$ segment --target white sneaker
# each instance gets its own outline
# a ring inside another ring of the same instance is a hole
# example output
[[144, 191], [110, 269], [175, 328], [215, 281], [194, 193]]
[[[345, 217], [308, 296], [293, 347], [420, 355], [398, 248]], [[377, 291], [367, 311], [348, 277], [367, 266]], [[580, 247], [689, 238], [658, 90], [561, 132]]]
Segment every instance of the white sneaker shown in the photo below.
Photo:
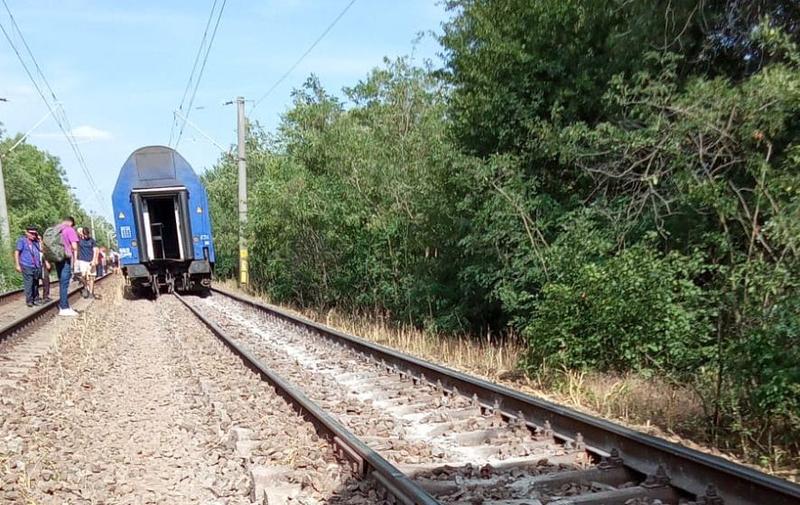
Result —
[[68, 309], [59, 309], [59, 316], [76, 316], [79, 314], [71, 308], [66, 308]]

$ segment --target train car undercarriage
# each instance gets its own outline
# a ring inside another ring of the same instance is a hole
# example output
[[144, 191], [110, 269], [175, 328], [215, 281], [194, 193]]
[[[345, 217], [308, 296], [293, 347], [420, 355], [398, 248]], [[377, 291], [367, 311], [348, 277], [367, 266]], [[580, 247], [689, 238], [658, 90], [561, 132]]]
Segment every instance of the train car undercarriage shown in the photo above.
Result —
[[124, 272], [130, 284], [131, 290], [135, 295], [147, 295], [155, 297], [164, 292], [171, 293], [175, 291], [207, 293], [210, 287], [212, 266], [204, 249], [204, 258], [195, 258], [193, 254], [192, 234], [188, 214], [188, 195], [186, 189], [182, 187], [134, 190], [133, 203], [142, 239], [140, 258], [142, 262], [138, 264], [125, 266]]
[[147, 265], [137, 264], [128, 266], [123, 269], [132, 293], [136, 296], [148, 296], [157, 297], [162, 293], [183, 292], [194, 292], [207, 295], [211, 286], [211, 266], [209, 262], [204, 260], [194, 260], [187, 264], [181, 261], [160, 260], [151, 262]]

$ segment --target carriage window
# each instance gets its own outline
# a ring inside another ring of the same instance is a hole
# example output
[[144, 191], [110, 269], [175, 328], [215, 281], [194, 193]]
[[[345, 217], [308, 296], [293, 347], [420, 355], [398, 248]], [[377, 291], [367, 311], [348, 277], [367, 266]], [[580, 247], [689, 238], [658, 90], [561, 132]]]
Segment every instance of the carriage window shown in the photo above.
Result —
[[151, 180], [174, 179], [176, 178], [174, 159], [172, 153], [167, 151], [159, 151], [157, 152], [145, 152], [136, 154], [136, 166], [140, 180]]

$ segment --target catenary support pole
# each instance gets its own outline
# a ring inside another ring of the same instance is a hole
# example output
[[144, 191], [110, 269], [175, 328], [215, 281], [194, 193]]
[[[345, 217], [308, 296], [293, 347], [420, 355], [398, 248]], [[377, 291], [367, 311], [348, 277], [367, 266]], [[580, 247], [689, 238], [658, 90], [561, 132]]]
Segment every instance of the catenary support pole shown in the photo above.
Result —
[[7, 206], [5, 186], [2, 163], [2, 156], [0, 156], [0, 239], [4, 248], [8, 248], [10, 245], [10, 232], [8, 211]]
[[[2, 163], [2, 154], [0, 154], [0, 241], [3, 248], [7, 248], [10, 247], [10, 230], [6, 197], [4, 178]], [[4, 98], [0, 98], [0, 101], [4, 102], [8, 102], [8, 99]], [[19, 142], [11, 148], [12, 150]]]
[[238, 133], [238, 189], [239, 211], [239, 258], [240, 276], [239, 280], [240, 286], [247, 286], [249, 282], [248, 250], [246, 236], [247, 210], [247, 186], [246, 163], [246, 131], [245, 102], [243, 97], [237, 97], [236, 101], [237, 105]]

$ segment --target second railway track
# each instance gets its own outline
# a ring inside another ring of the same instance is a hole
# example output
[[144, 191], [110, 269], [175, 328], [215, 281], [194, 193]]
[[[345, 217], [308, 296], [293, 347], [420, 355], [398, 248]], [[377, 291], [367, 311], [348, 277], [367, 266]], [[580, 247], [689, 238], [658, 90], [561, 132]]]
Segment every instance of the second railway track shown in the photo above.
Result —
[[[59, 287], [57, 282], [53, 282], [51, 288], [52, 299], [40, 306], [28, 307], [24, 305], [24, 295], [21, 290], [14, 290], [0, 294], [0, 344], [21, 331], [35, 324], [42, 322], [45, 317], [55, 313], [58, 309]], [[69, 296], [72, 301], [78, 295], [82, 287], [78, 282], [70, 283]], [[98, 284], [112, 274], [108, 274], [97, 279]]]
[[366, 472], [372, 472], [392, 496], [405, 503], [430, 503], [502, 505], [575, 504], [775, 504], [800, 503], [800, 487], [735, 464], [474, 378], [336, 331], [235, 294], [214, 290], [214, 296], [207, 299], [190, 298], [181, 300], [249, 363], [277, 387], [302, 398], [294, 403], [308, 416], [316, 418], [321, 431]]
[[[0, 401], [5, 387], [16, 387], [20, 378], [26, 375], [29, 369], [33, 367], [40, 357], [51, 349], [55, 341], [54, 332], [51, 332], [45, 324], [51, 321], [58, 309], [58, 286], [53, 289], [56, 299], [35, 307], [26, 307], [21, 291], [13, 291], [0, 295]], [[79, 297], [81, 286], [76, 283], [69, 288], [69, 295], [71, 302]], [[99, 285], [103, 284], [105, 277], [98, 279]]]

